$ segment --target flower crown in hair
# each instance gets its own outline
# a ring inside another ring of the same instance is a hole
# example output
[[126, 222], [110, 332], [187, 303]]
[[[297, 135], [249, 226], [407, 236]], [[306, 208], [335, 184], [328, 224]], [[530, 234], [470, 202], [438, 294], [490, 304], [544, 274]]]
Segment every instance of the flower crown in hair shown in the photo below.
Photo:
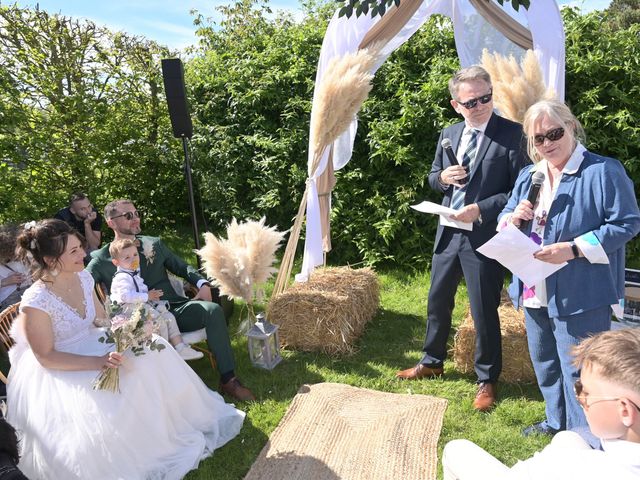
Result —
[[[27, 232], [31, 230], [36, 228], [36, 221], [31, 221], [24, 224], [24, 230]], [[34, 238], [33, 237], [30, 243], [30, 249], [35, 249], [37, 245], [36, 239]]]

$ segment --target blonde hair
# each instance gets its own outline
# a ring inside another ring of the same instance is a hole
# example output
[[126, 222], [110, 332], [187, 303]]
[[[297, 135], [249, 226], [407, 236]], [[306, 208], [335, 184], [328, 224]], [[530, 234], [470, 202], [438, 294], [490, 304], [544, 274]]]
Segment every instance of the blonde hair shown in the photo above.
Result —
[[571, 134], [574, 144], [578, 141], [586, 144], [586, 136], [583, 128], [579, 121], [573, 114], [567, 105], [557, 100], [542, 100], [530, 106], [525, 114], [523, 122], [523, 129], [527, 137], [527, 151], [534, 164], [543, 158], [538, 154], [534, 144], [534, 125], [542, 116], [546, 115], [551, 120], [557, 123], [564, 128], [566, 134]]
[[449, 81], [448, 86], [451, 96], [455, 100], [457, 100], [457, 96], [459, 85], [462, 83], [472, 81], [485, 81], [490, 87], [492, 84], [490, 74], [482, 67], [478, 65], [474, 65], [472, 66], [458, 70]]
[[586, 366], [591, 368], [596, 367], [600, 376], [623, 387], [630, 389], [640, 394], [640, 328], [626, 329], [602, 332], [584, 340], [572, 350], [574, 357], [574, 364], [578, 369]]
[[111, 242], [109, 248], [109, 252], [112, 259], [117, 259], [122, 253], [126, 249], [132, 247], [136, 248], [136, 245], [134, 241], [130, 239], [119, 239]]

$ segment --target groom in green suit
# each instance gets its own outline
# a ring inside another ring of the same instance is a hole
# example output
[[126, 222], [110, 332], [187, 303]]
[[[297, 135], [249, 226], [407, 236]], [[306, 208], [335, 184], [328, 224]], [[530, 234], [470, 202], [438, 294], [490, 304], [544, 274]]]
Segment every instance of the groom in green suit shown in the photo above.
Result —
[[[140, 258], [140, 274], [149, 289], [160, 289], [163, 293], [161, 299], [169, 302], [171, 312], [176, 318], [180, 331], [187, 332], [206, 328], [208, 348], [215, 354], [220, 375], [220, 391], [239, 400], [256, 400], [251, 391], [242, 385], [234, 373], [235, 363], [224, 314], [221, 307], [212, 301], [209, 281], [200, 275], [196, 269], [188, 265], [165, 245], [160, 238], [140, 235], [140, 216], [131, 200], [120, 199], [106, 205], [104, 215], [107, 225], [114, 231], [115, 239], [130, 239], [136, 241]], [[96, 283], [104, 285], [108, 292], [117, 267], [112, 263], [108, 244], [91, 253], [91, 260], [86, 268], [92, 275]], [[176, 293], [170, 282], [167, 271], [187, 281], [198, 289], [197, 295], [191, 300]]]

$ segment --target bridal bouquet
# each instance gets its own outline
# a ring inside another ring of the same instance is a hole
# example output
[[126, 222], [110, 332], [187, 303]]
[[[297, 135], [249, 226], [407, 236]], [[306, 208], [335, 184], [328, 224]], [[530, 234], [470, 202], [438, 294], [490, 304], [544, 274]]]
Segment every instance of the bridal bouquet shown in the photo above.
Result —
[[[157, 324], [152, 313], [151, 307], [145, 303], [128, 304], [120, 305], [112, 303], [108, 309], [108, 313], [111, 320], [111, 327], [106, 331], [106, 335], [98, 340], [103, 343], [115, 344], [117, 352], [123, 352], [130, 349], [135, 356], [144, 355], [146, 346], [151, 350], [160, 351], [165, 348], [164, 344], [156, 342], [152, 337], [153, 333], [157, 331]], [[106, 390], [119, 393], [119, 368], [107, 368], [100, 373], [93, 383], [93, 390]]]

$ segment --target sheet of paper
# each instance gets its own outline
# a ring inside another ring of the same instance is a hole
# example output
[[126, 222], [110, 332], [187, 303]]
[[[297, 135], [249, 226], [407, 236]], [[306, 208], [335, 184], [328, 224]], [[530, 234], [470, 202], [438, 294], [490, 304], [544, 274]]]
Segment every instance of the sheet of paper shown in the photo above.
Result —
[[482, 254], [499, 262], [517, 276], [528, 286], [534, 286], [556, 271], [564, 267], [568, 263], [553, 264], [537, 260], [532, 256], [535, 252], [540, 250], [540, 246], [519, 230], [516, 226], [510, 224], [492, 238], [476, 250]]
[[462, 229], [470, 231], [473, 229], [473, 224], [454, 220], [449, 218], [449, 215], [454, 214], [458, 211], [429, 201], [424, 201], [419, 204], [410, 207], [421, 212], [435, 214], [439, 215], [441, 225]]

